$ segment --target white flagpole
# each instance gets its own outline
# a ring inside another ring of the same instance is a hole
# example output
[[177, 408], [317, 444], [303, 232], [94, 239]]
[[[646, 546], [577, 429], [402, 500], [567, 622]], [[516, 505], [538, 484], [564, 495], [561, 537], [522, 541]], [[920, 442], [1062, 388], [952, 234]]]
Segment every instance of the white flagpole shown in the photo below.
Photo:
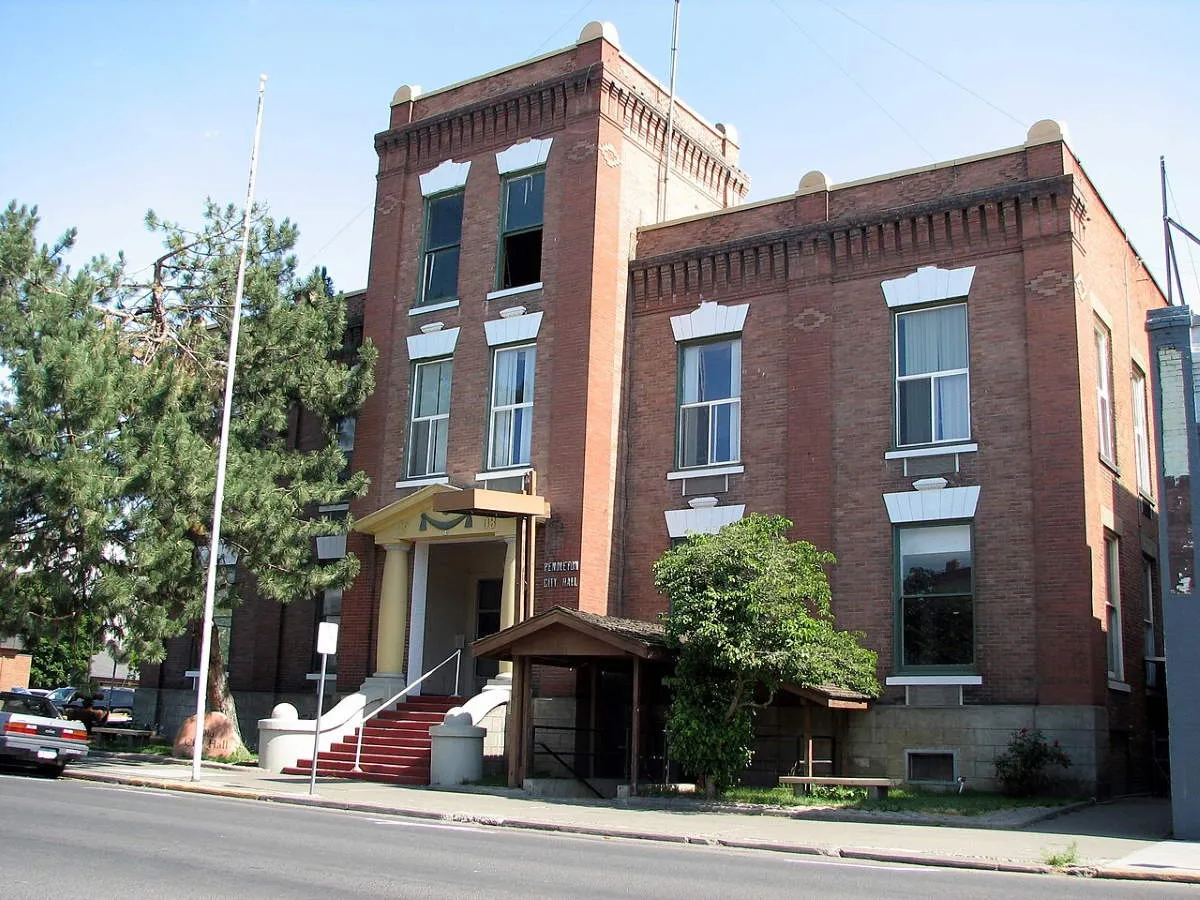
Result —
[[256, 121], [244, 218], [243, 236], [233, 306], [217, 466], [212, 530], [209, 551], [205, 600], [201, 634], [201, 642], [192, 761], [192, 781], [200, 779], [208, 682], [208, 669], [211, 652], [211, 639], [224, 491], [228, 451], [228, 442], [243, 293], [260, 143], [266, 75], [260, 75]]

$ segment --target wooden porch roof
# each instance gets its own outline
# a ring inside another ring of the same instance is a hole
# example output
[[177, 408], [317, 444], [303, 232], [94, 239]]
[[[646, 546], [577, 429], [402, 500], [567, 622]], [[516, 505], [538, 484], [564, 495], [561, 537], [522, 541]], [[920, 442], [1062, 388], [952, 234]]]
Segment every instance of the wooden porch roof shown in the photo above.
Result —
[[525, 656], [536, 662], [559, 666], [570, 666], [578, 658], [615, 657], [636, 657], [642, 659], [662, 659], [668, 655], [663, 626], [658, 623], [592, 614], [560, 606], [556, 606], [523, 622], [495, 634], [476, 640], [472, 645], [473, 656], [504, 660]]

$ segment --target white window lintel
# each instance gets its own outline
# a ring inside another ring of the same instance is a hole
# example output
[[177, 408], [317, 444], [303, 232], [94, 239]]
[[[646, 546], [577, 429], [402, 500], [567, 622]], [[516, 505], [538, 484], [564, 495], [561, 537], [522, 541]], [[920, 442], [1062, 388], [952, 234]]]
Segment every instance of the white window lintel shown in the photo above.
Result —
[[974, 518], [980, 491], [979, 485], [933, 490], [917, 490], [884, 494], [883, 498], [890, 522], [896, 524]]
[[554, 138], [532, 139], [522, 142], [496, 153], [497, 168], [500, 175], [532, 168], [545, 164]]
[[734, 505], [668, 510], [664, 512], [668, 533], [671, 538], [682, 538], [692, 534], [712, 534], [718, 532], [724, 526], [744, 518], [745, 504]]
[[469, 161], [457, 163], [446, 159], [433, 169], [419, 176], [420, 180], [422, 195], [427, 197], [431, 195], [465, 186], [471, 165]]
[[690, 313], [671, 317], [671, 324], [675, 341], [680, 342], [727, 334], [740, 334], [743, 330], [748, 310], [750, 304], [724, 305], [710, 301], [703, 301], [696, 310]]
[[486, 337], [488, 346], [492, 347], [532, 340], [536, 339], [542, 322], [543, 312], [538, 312], [488, 321], [484, 323]]
[[907, 276], [882, 281], [881, 285], [888, 308], [892, 309], [907, 306], [953, 299], [967, 299], [975, 271], [975, 266], [949, 270], [933, 266], [923, 266]]
[[455, 349], [460, 330], [459, 326], [453, 328], [407, 336], [407, 347], [410, 361], [414, 361], [452, 355]]

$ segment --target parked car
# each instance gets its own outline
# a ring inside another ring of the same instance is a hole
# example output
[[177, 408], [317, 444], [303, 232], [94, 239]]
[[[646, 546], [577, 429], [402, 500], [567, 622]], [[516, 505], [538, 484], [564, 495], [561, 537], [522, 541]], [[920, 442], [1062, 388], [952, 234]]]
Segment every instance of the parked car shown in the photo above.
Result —
[[88, 695], [72, 687], [62, 687], [51, 691], [48, 697], [68, 718], [78, 718], [78, 713], [82, 710], [84, 698], [90, 696], [93, 701], [93, 708], [106, 714], [106, 724], [114, 725], [131, 723], [133, 718], [134, 688], [104, 687], [94, 694]]
[[87, 754], [87, 732], [83, 725], [61, 718], [56, 708], [48, 699], [34, 695], [10, 692], [0, 692], [0, 760], [34, 767], [54, 777], [60, 775], [67, 764]]

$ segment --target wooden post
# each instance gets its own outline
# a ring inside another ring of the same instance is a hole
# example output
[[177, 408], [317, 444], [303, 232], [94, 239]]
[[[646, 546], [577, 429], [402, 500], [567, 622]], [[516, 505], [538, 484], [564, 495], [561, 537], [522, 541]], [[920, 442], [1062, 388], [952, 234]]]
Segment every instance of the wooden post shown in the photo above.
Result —
[[640, 723], [641, 687], [641, 658], [635, 655], [633, 659], [632, 690], [632, 709], [631, 714], [632, 726], [630, 746], [631, 765], [629, 782], [631, 789], [631, 795], [636, 795], [638, 779], [638, 766], [640, 755]]
[[524, 706], [524, 695], [528, 688], [526, 674], [527, 657], [516, 657], [513, 662], [511, 695], [506, 726], [506, 748], [508, 759], [508, 786], [516, 788], [523, 786], [523, 756], [525, 751]]
[[804, 735], [806, 742], [806, 762], [807, 776], [812, 777], [814, 773], [813, 766], [814, 744], [812, 732], [812, 706], [810, 702], [805, 701], [804, 710]]

